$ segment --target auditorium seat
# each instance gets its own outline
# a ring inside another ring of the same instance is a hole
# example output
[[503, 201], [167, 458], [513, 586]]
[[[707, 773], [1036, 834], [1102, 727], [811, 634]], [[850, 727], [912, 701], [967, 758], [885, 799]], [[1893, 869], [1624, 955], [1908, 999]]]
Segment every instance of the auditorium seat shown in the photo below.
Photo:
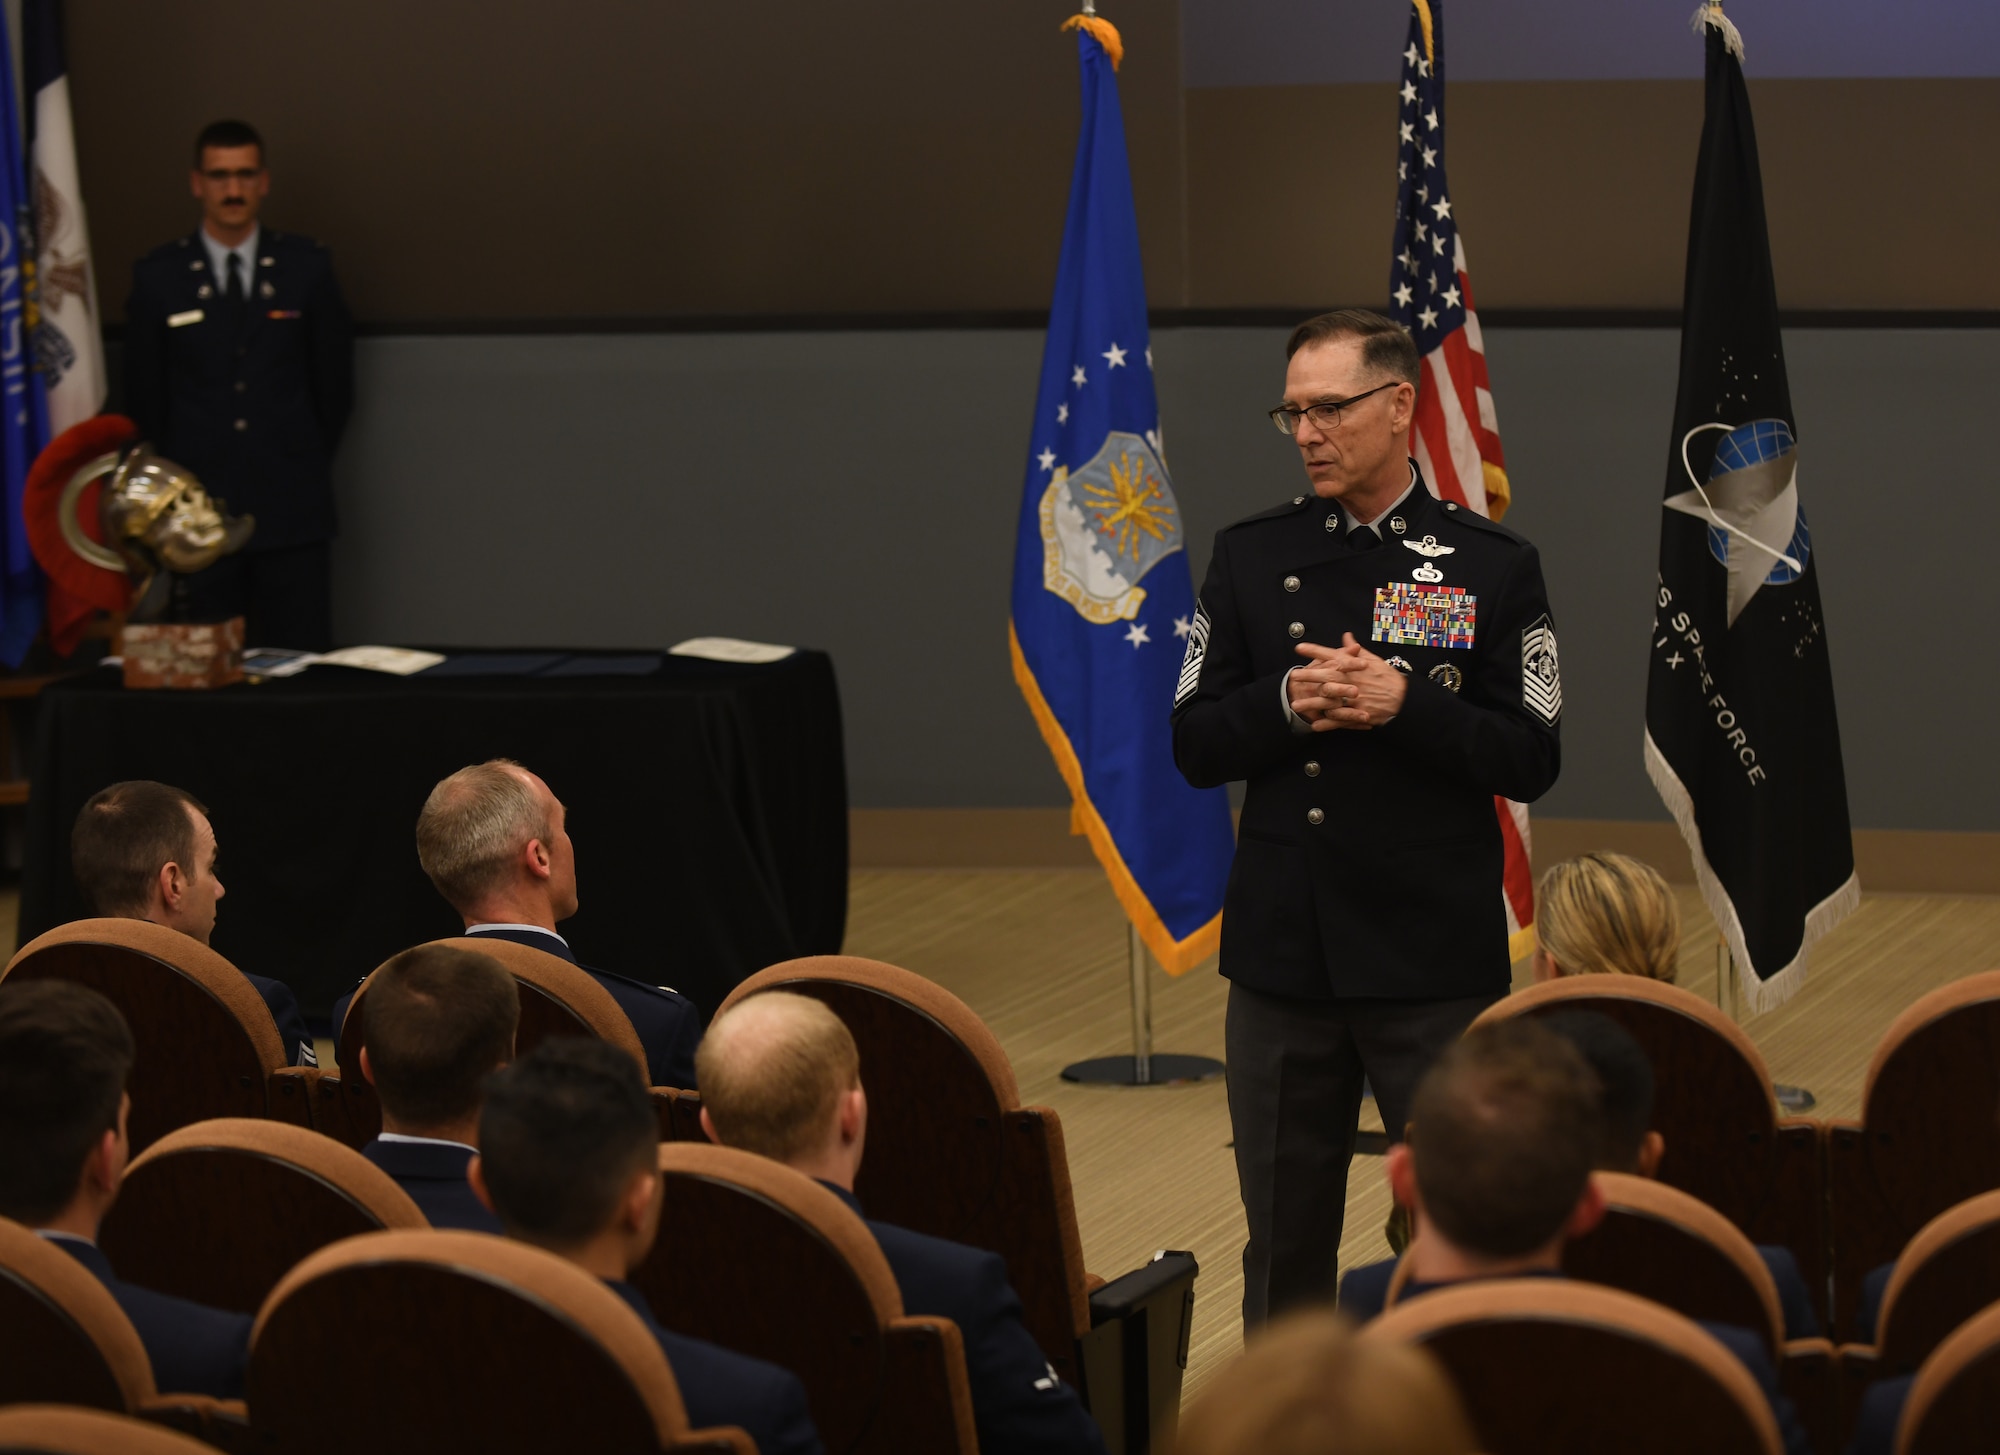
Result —
[[0, 1406], [59, 1404], [127, 1414], [197, 1435], [230, 1449], [245, 1448], [248, 1431], [241, 1404], [197, 1394], [157, 1391], [146, 1350], [131, 1323], [105, 1286], [79, 1261], [18, 1224], [0, 1218], [0, 1364]]
[[197, 1123], [163, 1137], [130, 1165], [115, 1203], [100, 1228], [99, 1243], [121, 1278], [150, 1289], [232, 1311], [254, 1313], [286, 1272], [311, 1253], [347, 1237], [380, 1229], [422, 1229], [429, 1225], [416, 1205], [396, 1182], [359, 1153], [311, 1130], [266, 1121], [230, 1118]]
[[2000, 1303], [1990, 1305], [1958, 1328], [1924, 1361], [1913, 1383], [1903, 1409], [1896, 1445], [1897, 1455], [1966, 1455], [1993, 1450], [1996, 1429], [2000, 1429]]
[[1793, 1252], [1824, 1327], [1827, 1254], [1824, 1209], [1822, 1126], [1813, 1119], [1781, 1117], [1766, 1064], [1747, 1034], [1716, 1007], [1678, 987], [1635, 976], [1596, 974], [1561, 978], [1510, 995], [1483, 1012], [1477, 1024], [1517, 1015], [1542, 1015], [1564, 1011], [1595, 1011], [1619, 1023], [1643, 1046], [1652, 1064], [1657, 1090], [1653, 1123], [1666, 1142], [1657, 1178], [1713, 1207], [1756, 1243], [1785, 1246]]
[[659, 1344], [635, 1312], [599, 1280], [554, 1254], [486, 1234], [438, 1231], [374, 1233], [343, 1241], [308, 1258], [275, 1289], [258, 1316], [246, 1383], [252, 1423], [269, 1448], [295, 1455], [433, 1455], [439, 1451], [539, 1451], [570, 1450], [755, 1453], [754, 1443], [738, 1428], [689, 1431], [679, 1389]]
[[[499, 962], [516, 978], [521, 1010], [516, 1043], [517, 1054], [525, 1054], [546, 1037], [567, 1035], [602, 1039], [633, 1055], [643, 1069], [647, 1065], [644, 1049], [628, 1018], [609, 993], [585, 971], [547, 952], [490, 936], [450, 938], [437, 942], [486, 954]], [[380, 1106], [360, 1070], [359, 1059], [366, 1024], [362, 1012], [371, 976], [355, 992], [339, 1035], [337, 1054], [341, 1074], [324, 1076], [320, 1080], [318, 1126], [357, 1149], [380, 1133]], [[678, 1090], [654, 1087], [652, 1094], [664, 1137], [670, 1135]]]
[[1875, 1050], [1865, 1077], [1860, 1121], [1832, 1121], [1828, 1134], [1828, 1196], [1836, 1335], [1854, 1338], [1862, 1280], [1868, 1271], [1894, 1259], [1926, 1223], [1952, 1207], [2000, 1185], [2000, 971], [1988, 971], [1948, 985], [1921, 997], [1892, 1023]]
[[0, 1410], [0, 1450], [10, 1455], [215, 1455], [212, 1446], [179, 1433], [137, 1420], [93, 1409], [51, 1404], [32, 1404]]
[[292, 1067], [267, 1005], [235, 966], [205, 945], [174, 930], [135, 919], [101, 918], [76, 921], [50, 930], [20, 949], [0, 974], [6, 978], [57, 978], [85, 984], [107, 996], [120, 1010], [135, 1036], [136, 1058], [129, 1088], [133, 1101], [128, 1131], [135, 1154], [175, 1128], [214, 1117], [266, 1117], [303, 1126], [311, 1125], [317, 1070]]
[[663, 1326], [787, 1368], [805, 1385], [815, 1423], [828, 1451], [975, 1453], [977, 1444], [960, 1331], [946, 1318], [905, 1316], [898, 1284], [871, 1232], [839, 1198], [807, 1177], [770, 1159], [715, 1145], [669, 1143], [658, 1149], [664, 1184], [660, 1229], [651, 1257], [631, 1275]]
[[1107, 1284], [1084, 1269], [1061, 1122], [1053, 1109], [1022, 1105], [1012, 1066], [994, 1034], [970, 1008], [943, 987], [905, 969], [858, 957], [822, 956], [784, 962], [754, 974], [731, 993], [716, 1015], [748, 996], [777, 988], [817, 997], [838, 1014], [856, 1039], [869, 1106], [868, 1139], [855, 1192], [870, 1218], [1000, 1253], [1024, 1308], [1024, 1320], [1059, 1376], [1078, 1387], [1112, 1450], [1146, 1450], [1154, 1433], [1169, 1429], [1179, 1401], [1192, 1309], [1195, 1260], [1185, 1253], [1168, 1254]]
[[1777, 1422], [1758, 1383], [1726, 1347], [1681, 1314], [1626, 1292], [1577, 1281], [1525, 1278], [1489, 1280], [1433, 1291], [1391, 1308], [1365, 1327], [1361, 1337], [1423, 1344], [1442, 1361], [1461, 1395], [1485, 1455], [1548, 1455], [1552, 1452], [1618, 1451], [1622, 1455], [1781, 1455]]
[[1951, 1333], [2000, 1297], [2000, 1190], [1972, 1198], [1930, 1220], [1900, 1253], [1882, 1301], [1873, 1345], [1844, 1345], [1839, 1352], [1844, 1427], [1850, 1426], [1866, 1385], [1878, 1379], [1912, 1374]]
[[1606, 1199], [1606, 1215], [1594, 1231], [1565, 1245], [1563, 1268], [1568, 1275], [1650, 1299], [1694, 1320], [1740, 1326], [1763, 1338], [1786, 1394], [1791, 1398], [1818, 1450], [1838, 1450], [1843, 1426], [1836, 1402], [1833, 1345], [1823, 1337], [1786, 1341], [1779, 1294], [1769, 1270], [1750, 1240], [1726, 1219], [1691, 1195], [1653, 1180], [1622, 1174], [1600, 1173], [1596, 1177]]

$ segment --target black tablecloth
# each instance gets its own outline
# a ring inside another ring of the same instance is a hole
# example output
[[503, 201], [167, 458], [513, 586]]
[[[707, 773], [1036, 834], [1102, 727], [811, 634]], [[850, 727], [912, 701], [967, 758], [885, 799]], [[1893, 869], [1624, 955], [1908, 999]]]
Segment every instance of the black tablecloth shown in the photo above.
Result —
[[826, 654], [804, 650], [777, 664], [741, 666], [668, 656], [651, 676], [405, 678], [319, 665], [296, 677], [211, 691], [124, 691], [118, 672], [102, 669], [49, 686], [40, 698], [25, 847], [21, 941], [86, 912], [69, 874], [69, 830], [87, 797], [113, 781], [147, 777], [183, 787], [208, 805], [220, 844], [219, 875], [226, 887], [212, 944], [243, 969], [289, 982], [309, 1015], [325, 1016], [336, 996], [398, 949], [460, 929], [418, 866], [413, 825], [431, 786], [455, 768], [494, 757], [514, 758], [541, 775], [565, 804], [576, 853], [581, 911], [561, 927], [584, 963], [681, 990], [710, 1012], [740, 979], [782, 958], [840, 950], [846, 917], [848, 844], [841, 720], [833, 667]]

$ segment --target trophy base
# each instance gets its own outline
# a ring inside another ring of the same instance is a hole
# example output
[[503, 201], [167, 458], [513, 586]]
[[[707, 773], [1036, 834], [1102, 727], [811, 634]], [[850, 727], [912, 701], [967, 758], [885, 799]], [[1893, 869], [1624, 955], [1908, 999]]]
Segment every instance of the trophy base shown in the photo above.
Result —
[[244, 619], [239, 616], [221, 622], [196, 624], [174, 623], [127, 624], [122, 632], [121, 651], [126, 689], [206, 690], [243, 681]]

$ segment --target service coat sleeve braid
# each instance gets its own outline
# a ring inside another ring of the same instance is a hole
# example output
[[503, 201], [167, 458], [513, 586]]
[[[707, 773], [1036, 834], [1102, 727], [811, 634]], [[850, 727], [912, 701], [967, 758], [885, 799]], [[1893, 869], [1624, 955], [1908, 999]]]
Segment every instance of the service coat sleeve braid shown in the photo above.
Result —
[[1175, 762], [1192, 787], [1207, 788], [1256, 777], [1288, 760], [1300, 743], [1285, 713], [1280, 682], [1292, 665], [1304, 665], [1306, 659], [1254, 676], [1253, 661], [1234, 589], [1229, 560], [1229, 532], [1219, 533], [1197, 604], [1197, 617], [1184, 670], [1199, 665], [1189, 694], [1184, 687], [1173, 712]]
[[353, 372], [352, 324], [328, 255], [322, 251], [320, 272], [305, 312], [309, 336], [308, 345], [314, 410], [328, 454], [332, 454], [337, 448], [352, 409], [354, 391]]
[[1455, 693], [1421, 675], [1410, 678], [1402, 713], [1383, 730], [1413, 740], [1423, 761], [1482, 790], [1524, 803], [1537, 799], [1554, 784], [1560, 768], [1559, 717], [1546, 721], [1524, 701], [1523, 635], [1538, 625], [1549, 626], [1549, 609], [1537, 550], [1525, 544], [1505, 579], [1487, 640], [1474, 655], [1463, 689]]
[[144, 261], [135, 265], [132, 291], [126, 306], [127, 323], [123, 344], [124, 413], [135, 422], [143, 439], [159, 444], [165, 441], [168, 417], [167, 315], [163, 300], [149, 289]]

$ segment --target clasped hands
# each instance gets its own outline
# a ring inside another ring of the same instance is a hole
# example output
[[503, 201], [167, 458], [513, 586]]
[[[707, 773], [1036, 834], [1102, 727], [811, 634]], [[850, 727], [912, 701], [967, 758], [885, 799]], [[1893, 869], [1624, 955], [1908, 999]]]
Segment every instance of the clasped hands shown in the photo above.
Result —
[[1286, 682], [1290, 709], [1316, 732], [1344, 729], [1366, 730], [1385, 724], [1399, 714], [1408, 688], [1404, 674], [1359, 644], [1352, 633], [1344, 633], [1341, 647], [1331, 648], [1312, 643], [1301, 643], [1294, 649], [1308, 661], [1292, 670]]

